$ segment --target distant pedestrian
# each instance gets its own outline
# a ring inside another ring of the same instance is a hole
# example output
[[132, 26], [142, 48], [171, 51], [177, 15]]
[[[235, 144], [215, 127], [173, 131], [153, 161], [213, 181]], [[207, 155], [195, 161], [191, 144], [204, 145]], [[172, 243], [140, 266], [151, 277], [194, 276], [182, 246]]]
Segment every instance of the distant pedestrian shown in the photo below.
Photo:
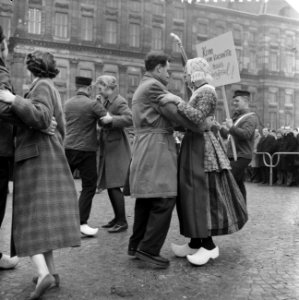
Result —
[[102, 75], [97, 78], [96, 83], [98, 95], [97, 101], [101, 101], [108, 113], [100, 119], [99, 124], [101, 126], [100, 135], [100, 148], [99, 171], [99, 189], [107, 189], [109, 198], [111, 202], [114, 214], [113, 219], [101, 227], [108, 228], [108, 233], [118, 233], [127, 230], [128, 226], [126, 218], [125, 207], [125, 201], [122, 189], [124, 186], [129, 167], [131, 156], [131, 152], [129, 139], [125, 129], [132, 125], [132, 113], [127, 102], [118, 92], [118, 85], [115, 77], [108, 75]]
[[79, 199], [80, 223], [80, 230], [82, 235], [89, 236], [94, 236], [98, 232], [98, 228], [93, 228], [88, 225], [88, 221], [90, 214], [92, 205], [92, 201], [96, 191], [97, 185], [97, 169], [96, 165], [97, 139], [97, 123], [99, 119], [107, 114], [102, 104], [98, 101], [91, 99], [91, 85], [92, 79], [84, 77], [76, 76], [76, 95], [70, 99], [66, 101], [64, 108], [66, 121], [66, 126], [65, 151], [72, 173], [78, 168], [82, 182], [82, 190]]
[[[80, 246], [79, 220], [76, 188], [65, 155], [63, 146], [64, 130], [64, 117], [59, 93], [52, 80], [59, 72], [56, 68], [56, 63], [52, 54], [38, 50], [27, 55], [26, 62], [27, 68], [33, 77], [33, 81], [25, 98], [13, 94], [7, 90], [0, 91], [0, 100], [4, 102], [0, 106], [0, 116], [7, 116], [10, 112], [12, 120], [17, 119], [23, 122], [22, 126], [18, 126], [16, 132], [14, 176], [13, 214], [12, 229], [12, 253], [22, 257], [30, 256], [38, 276], [33, 279], [37, 286], [28, 299], [39, 299], [50, 287], [59, 285], [59, 277], [55, 270], [53, 250], [67, 247]], [[57, 127], [54, 135], [50, 136], [40, 131], [49, 127], [53, 116], [57, 122]]]

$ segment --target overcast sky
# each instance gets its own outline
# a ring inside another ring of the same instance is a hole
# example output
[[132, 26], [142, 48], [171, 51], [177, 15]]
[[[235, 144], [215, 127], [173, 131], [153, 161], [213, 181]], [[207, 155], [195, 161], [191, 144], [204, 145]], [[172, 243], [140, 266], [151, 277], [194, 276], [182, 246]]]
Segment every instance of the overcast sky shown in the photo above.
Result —
[[297, 0], [284, 0], [287, 2], [299, 13], [299, 1]]

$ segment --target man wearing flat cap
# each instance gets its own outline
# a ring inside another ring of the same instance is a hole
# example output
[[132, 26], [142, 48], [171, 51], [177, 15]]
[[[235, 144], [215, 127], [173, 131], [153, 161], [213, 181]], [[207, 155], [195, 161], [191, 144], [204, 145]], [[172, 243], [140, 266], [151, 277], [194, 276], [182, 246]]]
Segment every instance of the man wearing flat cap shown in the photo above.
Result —
[[222, 127], [220, 131], [221, 135], [225, 137], [229, 134], [232, 136], [235, 142], [237, 155], [237, 160], [235, 161], [233, 156], [232, 145], [229, 141], [228, 146], [227, 154], [231, 162], [232, 172], [241, 191], [246, 201], [246, 191], [244, 182], [245, 178], [245, 171], [251, 161], [252, 157], [255, 133], [255, 129], [258, 128], [259, 122], [258, 116], [249, 110], [250, 94], [248, 91], [240, 90], [236, 90], [234, 93], [232, 105], [233, 110], [233, 114], [232, 119], [226, 119], [226, 128]]
[[96, 129], [98, 120], [108, 114], [102, 104], [98, 101], [90, 99], [91, 93], [91, 85], [92, 79], [85, 77], [76, 77], [75, 81], [76, 85], [76, 95], [70, 99], [65, 103], [66, 130], [65, 145], [65, 151], [72, 173], [75, 169], [79, 170], [82, 183], [82, 189], [79, 200], [80, 224], [80, 230], [82, 235], [89, 236], [94, 236], [97, 232], [99, 228], [93, 228], [87, 225], [92, 205], [92, 200], [96, 192], [97, 178], [96, 158], [97, 144], [97, 131]]

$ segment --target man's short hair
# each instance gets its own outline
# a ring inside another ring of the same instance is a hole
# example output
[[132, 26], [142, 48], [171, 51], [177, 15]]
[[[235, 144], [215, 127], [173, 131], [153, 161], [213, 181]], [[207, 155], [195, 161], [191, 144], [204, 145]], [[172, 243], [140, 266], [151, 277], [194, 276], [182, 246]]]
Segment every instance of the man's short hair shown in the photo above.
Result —
[[146, 71], [153, 71], [158, 64], [162, 65], [163, 67], [166, 66], [167, 62], [171, 61], [170, 60], [169, 57], [165, 53], [161, 52], [152, 51], [147, 54], [145, 60], [145, 67]]

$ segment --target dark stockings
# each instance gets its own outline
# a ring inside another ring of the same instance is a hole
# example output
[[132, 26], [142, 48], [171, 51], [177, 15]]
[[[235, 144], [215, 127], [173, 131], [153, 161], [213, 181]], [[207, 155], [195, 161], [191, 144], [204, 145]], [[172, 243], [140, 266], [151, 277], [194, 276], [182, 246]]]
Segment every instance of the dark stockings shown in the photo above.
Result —
[[211, 236], [210, 236], [206, 238], [191, 238], [189, 245], [190, 248], [195, 249], [199, 249], [201, 247], [206, 248], [204, 249], [210, 250], [214, 249], [216, 247], [213, 241]]
[[126, 218], [125, 209], [125, 205], [124, 196], [120, 188], [109, 188], [108, 191], [108, 193], [112, 206], [115, 216], [115, 220], [117, 224], [122, 225], [126, 223], [127, 223]]

